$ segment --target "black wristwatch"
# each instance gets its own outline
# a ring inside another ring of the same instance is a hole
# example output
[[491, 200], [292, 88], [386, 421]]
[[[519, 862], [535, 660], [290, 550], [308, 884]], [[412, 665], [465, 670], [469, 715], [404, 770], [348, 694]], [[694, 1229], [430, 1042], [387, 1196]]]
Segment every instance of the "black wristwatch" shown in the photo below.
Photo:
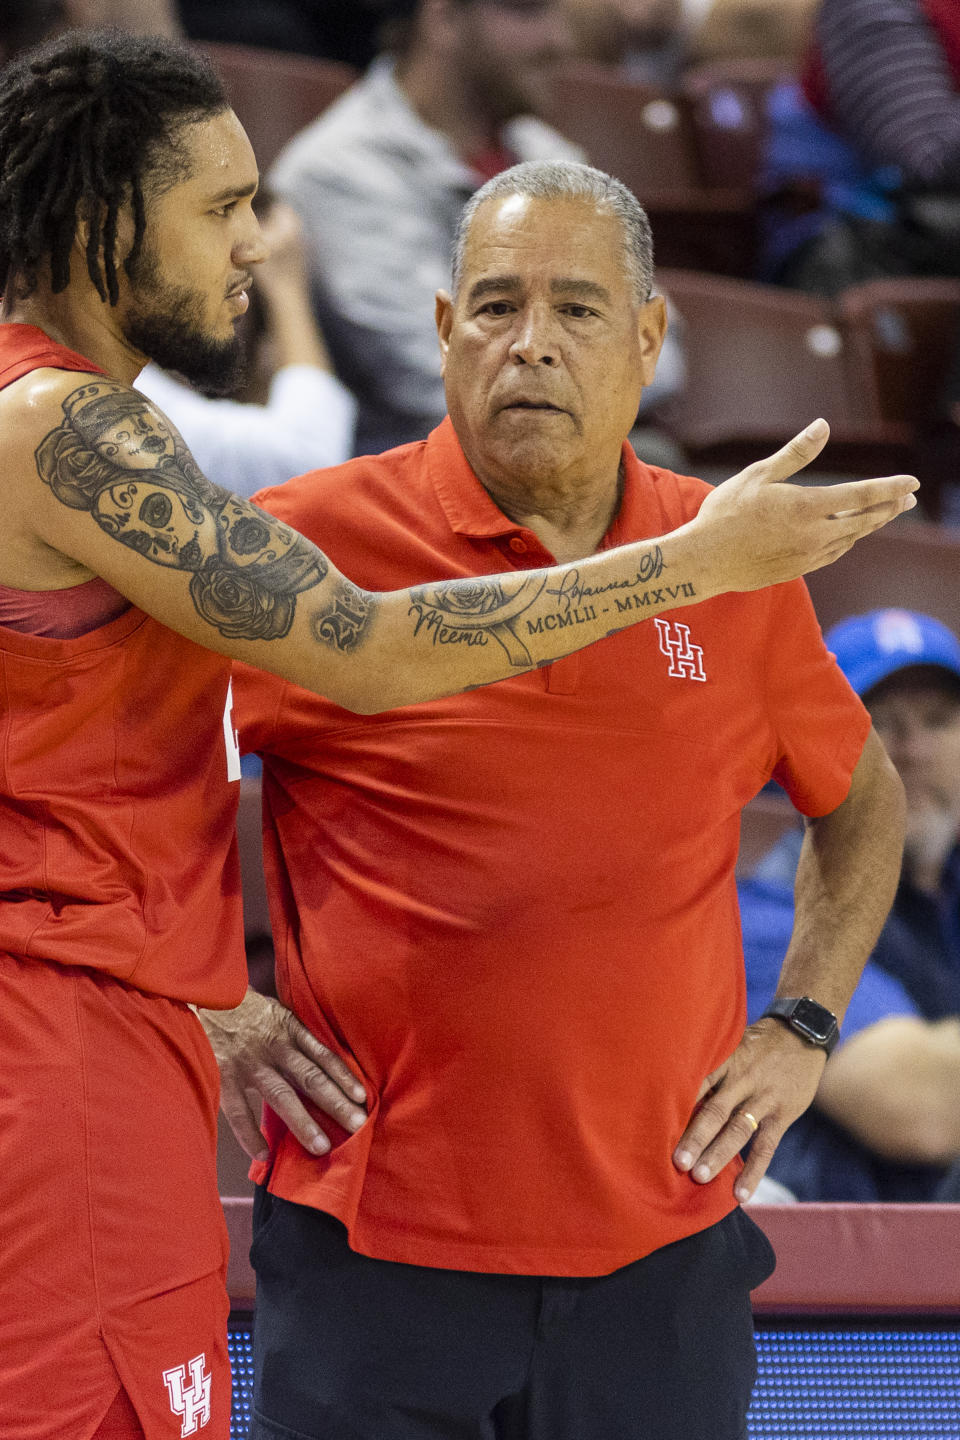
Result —
[[771, 1016], [782, 1020], [788, 1025], [810, 1045], [823, 1049], [829, 1057], [839, 1038], [839, 1026], [836, 1016], [825, 1007], [808, 997], [785, 997], [773, 1001], [760, 1018]]

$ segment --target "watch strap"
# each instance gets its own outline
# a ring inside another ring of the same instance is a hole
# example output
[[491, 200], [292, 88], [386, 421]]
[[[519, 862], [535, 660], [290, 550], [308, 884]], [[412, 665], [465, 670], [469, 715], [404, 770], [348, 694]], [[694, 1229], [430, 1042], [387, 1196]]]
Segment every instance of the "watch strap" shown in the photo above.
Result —
[[780, 997], [771, 1003], [760, 1018], [772, 1017], [782, 1020], [810, 1045], [822, 1049], [829, 1057], [839, 1038], [839, 1025], [835, 1015], [810, 997]]

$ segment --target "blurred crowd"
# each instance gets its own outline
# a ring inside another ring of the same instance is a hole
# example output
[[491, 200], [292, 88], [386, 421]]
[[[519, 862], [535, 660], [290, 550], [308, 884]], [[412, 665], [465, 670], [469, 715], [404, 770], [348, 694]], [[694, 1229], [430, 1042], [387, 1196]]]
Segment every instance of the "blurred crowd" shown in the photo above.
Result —
[[[618, 141], [639, 153], [688, 120], [677, 109], [691, 75], [721, 143], [751, 119], [752, 169], [735, 240], [719, 189], [728, 179], [708, 173], [716, 149], [702, 153], [700, 199], [677, 174], [641, 196], [652, 216], [661, 264], [689, 263], [797, 292], [834, 299], [867, 282], [960, 278], [960, 12], [951, 0], [282, 0], [221, 5], [214, 0], [14, 0], [3, 8], [0, 55], [73, 25], [112, 25], [186, 37], [219, 50], [229, 83], [237, 47], [256, 47], [332, 66], [322, 114], [305, 114], [278, 154], [264, 153], [263, 116], [274, 108], [271, 82], [234, 98], [259, 152], [270, 188], [300, 215], [306, 296], [303, 325], [315, 323], [309, 358], [290, 361], [275, 325], [294, 299], [271, 305], [267, 277], [258, 335], [251, 340], [261, 399], [273, 370], [299, 365], [300, 375], [282, 379], [284, 429], [296, 431], [298, 407], [315, 428], [318, 409], [332, 416], [313, 464], [421, 438], [443, 417], [444, 399], [431, 313], [433, 293], [446, 281], [457, 214], [483, 180], [517, 160], [585, 158], [613, 170], [618, 150], [598, 156], [574, 101], [587, 75], [605, 75], [603, 131], [635, 124], [622, 87], [654, 102], [636, 110], [636, 133]], [[875, 438], [900, 445], [888, 468], [924, 468], [928, 518], [960, 519], [960, 291], [922, 301], [940, 308], [937, 355], [926, 357], [923, 386], [896, 383], [891, 403], [884, 378], [897, 361], [908, 378], [912, 351], [929, 351], [929, 329], [913, 334], [909, 292], [878, 292], [872, 314], [876, 352], [852, 388], [875, 390]], [[638, 418], [635, 446], [648, 462], [689, 469], [692, 426], [700, 398], [687, 383], [686, 355], [698, 345], [675, 304], [665, 353]], [[761, 394], [744, 397], [743, 416], [730, 416], [730, 435], [749, 440], [749, 406], [764, 407]], [[323, 374], [324, 405], [317, 407], [308, 369]], [[301, 453], [284, 447], [274, 476]]]
[[[139, 384], [174, 418], [206, 474], [245, 495], [308, 469], [422, 438], [444, 417], [444, 397], [431, 297], [449, 281], [449, 257], [462, 204], [486, 179], [522, 159], [593, 159], [566, 120], [556, 76], [598, 71], [649, 95], [682, 96], [685, 75], [712, 64], [726, 79], [713, 118], [735, 130], [744, 94], [760, 98], [751, 218], [757, 226], [752, 262], [734, 278], [833, 300], [863, 284], [956, 281], [936, 294], [947, 318], [942, 363], [915, 405], [895, 456], [938, 465], [937, 503], [928, 502], [927, 518], [960, 525], [960, 7], [955, 0], [270, 0], [6, 0], [0, 18], [0, 59], [70, 26], [111, 25], [185, 37], [215, 47], [259, 46], [341, 66], [340, 95], [265, 162], [263, 223], [273, 254], [258, 276], [248, 333], [249, 367], [243, 391], [231, 397], [201, 395], [151, 364]], [[781, 1143], [773, 1174], [789, 1193], [803, 1200], [960, 1198], [960, 642], [940, 618], [901, 608], [850, 618], [827, 637], [906, 782], [910, 835], [899, 893], [813, 1107]], [[751, 1014], [766, 1008], [789, 935], [799, 834], [790, 829], [741, 886]], [[637, 419], [635, 446], [646, 461], [682, 470], [697, 462], [675, 417], [696, 335], [674, 302], [668, 342]], [[891, 365], [905, 343], [897, 291], [890, 290], [876, 312], [880, 348]]]

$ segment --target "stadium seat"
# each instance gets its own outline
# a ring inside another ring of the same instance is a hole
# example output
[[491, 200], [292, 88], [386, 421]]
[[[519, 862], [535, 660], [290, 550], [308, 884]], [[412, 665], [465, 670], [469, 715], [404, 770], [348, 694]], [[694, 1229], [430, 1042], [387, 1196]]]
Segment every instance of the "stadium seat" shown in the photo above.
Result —
[[686, 323], [684, 341], [688, 370], [685, 391], [665, 408], [661, 417], [685, 447], [696, 453], [719, 445], [779, 444], [819, 415], [829, 420], [836, 440], [867, 442], [873, 437], [858, 388], [848, 366], [845, 338], [830, 301], [774, 287], [713, 275], [657, 268], [657, 282]]
[[249, 1196], [253, 1194], [254, 1186], [248, 1175], [250, 1160], [235, 1137], [224, 1115], [221, 1111], [218, 1116], [217, 1167], [218, 1188], [220, 1196]]
[[693, 137], [701, 173], [715, 186], [753, 190], [758, 187], [763, 143], [767, 122], [766, 106], [770, 90], [791, 77], [788, 62], [782, 59], [753, 58], [706, 62], [688, 69], [681, 78], [681, 90], [689, 104]]
[[807, 582], [821, 626], [825, 629], [845, 617], [881, 607], [907, 608], [931, 614], [960, 635], [960, 532], [903, 517], [877, 533], [863, 539], [850, 552], [831, 565], [808, 575]]
[[333, 61], [240, 45], [205, 42], [197, 45], [211, 60], [222, 77], [232, 104], [251, 140], [261, 173], [265, 172], [286, 142], [332, 103], [358, 76], [352, 67]]
[[914, 277], [879, 280], [849, 288], [839, 296], [838, 313], [849, 338], [849, 353], [863, 377], [868, 393], [866, 402], [876, 414], [878, 432], [891, 442], [906, 441], [912, 450], [909, 468], [916, 471], [924, 483], [922, 501], [925, 514], [938, 520], [942, 512], [941, 497], [946, 484], [957, 481], [960, 446], [955, 428], [945, 423], [939, 411], [943, 383], [960, 340], [960, 279]]
[[838, 298], [838, 312], [871, 389], [870, 399], [880, 421], [894, 436], [935, 420], [939, 389], [960, 339], [960, 279], [910, 277], [876, 280], [846, 289]]
[[594, 163], [623, 180], [643, 200], [646, 195], [703, 188], [693, 138], [689, 104], [681, 94], [659, 87], [633, 81], [603, 67], [580, 63], [561, 68], [554, 82], [553, 120], [566, 136], [583, 146]]
[[831, 444], [812, 468], [863, 475], [900, 472], [917, 473], [925, 483], [919, 499], [925, 517], [939, 519], [942, 484], [955, 479], [958, 445], [938, 447], [937, 402], [960, 331], [960, 281], [947, 279], [883, 280], [851, 288], [833, 300], [717, 275], [658, 267], [656, 280], [686, 324], [687, 382], [684, 392], [662, 409], [658, 418], [701, 463], [736, 464], [755, 458], [759, 446], [780, 443], [819, 414], [831, 422]]
[[568, 137], [581, 145], [592, 163], [621, 179], [638, 196], [651, 218], [659, 257], [664, 264], [739, 275], [752, 272], [756, 248], [756, 209], [752, 189], [723, 188], [702, 171], [695, 141], [691, 102], [681, 91], [637, 83], [597, 66], [580, 64], [560, 69], [553, 85], [553, 97], [548, 118]]

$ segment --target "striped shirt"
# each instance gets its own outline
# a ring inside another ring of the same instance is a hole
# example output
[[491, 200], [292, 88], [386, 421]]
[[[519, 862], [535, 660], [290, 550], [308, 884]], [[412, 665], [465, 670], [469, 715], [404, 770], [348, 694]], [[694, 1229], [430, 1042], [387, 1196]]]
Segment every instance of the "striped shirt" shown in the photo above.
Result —
[[830, 122], [870, 164], [898, 167], [905, 188], [960, 189], [960, 3], [956, 0], [824, 0], [816, 29]]

